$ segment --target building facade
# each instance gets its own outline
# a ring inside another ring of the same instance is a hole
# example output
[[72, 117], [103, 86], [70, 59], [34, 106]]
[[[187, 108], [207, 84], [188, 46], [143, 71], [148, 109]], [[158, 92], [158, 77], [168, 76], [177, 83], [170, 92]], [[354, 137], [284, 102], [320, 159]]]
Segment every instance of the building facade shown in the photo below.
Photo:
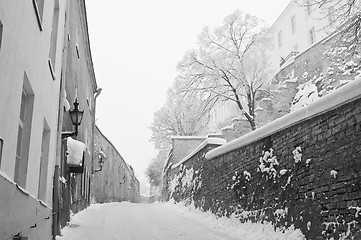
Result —
[[51, 239], [52, 211], [53, 177], [56, 160], [57, 133], [62, 51], [66, 5], [66, 1], [52, 0], [48, 1], [35, 0], [31, 1], [0, 1], [0, 8], [0, 133], [0, 233], [1, 239]]
[[[0, 6], [0, 141], [0, 239], [53, 239], [69, 220], [70, 213], [82, 210], [90, 204], [90, 187], [94, 169], [93, 163], [95, 119], [95, 100], [100, 93], [96, 83], [90, 50], [85, 4], [84, 0], [69, 1], [51, 0], [34, 0], [25, 2], [11, 1], [1, 1]], [[82, 112], [82, 121], [76, 125], [70, 116], [71, 112]], [[76, 103], [80, 111], [74, 111]], [[78, 163], [70, 162], [75, 159], [79, 159]]]
[[135, 175], [133, 168], [128, 164], [125, 161], [114, 146], [104, 135], [97, 126], [95, 129], [95, 157], [96, 161], [94, 162], [95, 170], [91, 191], [92, 191], [92, 201], [97, 203], [116, 202], [126, 201], [133, 202], [140, 202], [140, 184]]
[[292, 60], [296, 55], [306, 50], [316, 43], [328, 36], [334, 30], [333, 27], [334, 21], [332, 9], [327, 3], [320, 8], [309, 3], [311, 2], [306, 0], [302, 1], [292, 0], [290, 2], [271, 26], [271, 30], [273, 42], [273, 49], [271, 55], [271, 67], [277, 72], [281, 66]]
[[[67, 1], [65, 28], [64, 31], [64, 43], [62, 63], [59, 110], [58, 129], [62, 129], [58, 133], [57, 158], [56, 170], [54, 177], [54, 193], [53, 210], [54, 216], [53, 235], [59, 234], [61, 228], [65, 226], [69, 222], [71, 213], [76, 213], [90, 205], [90, 189], [92, 178], [94, 171], [94, 152], [95, 106], [95, 101], [100, 91], [97, 86], [91, 56], [85, 5], [85, 0]], [[74, 111], [77, 103], [79, 110], [83, 112], [81, 124], [77, 126], [77, 134], [71, 134], [75, 132], [75, 127], [69, 112]], [[80, 160], [74, 162], [74, 158]]]

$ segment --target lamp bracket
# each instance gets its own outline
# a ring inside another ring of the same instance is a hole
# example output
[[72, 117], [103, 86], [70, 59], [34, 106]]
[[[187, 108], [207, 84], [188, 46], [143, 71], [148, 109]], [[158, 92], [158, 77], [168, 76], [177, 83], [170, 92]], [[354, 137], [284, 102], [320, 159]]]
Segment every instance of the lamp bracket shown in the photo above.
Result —
[[76, 132], [67, 131], [66, 132], [62, 132], [61, 134], [63, 139], [69, 137], [73, 136], [77, 136], [78, 134], [78, 132], [74, 131]]

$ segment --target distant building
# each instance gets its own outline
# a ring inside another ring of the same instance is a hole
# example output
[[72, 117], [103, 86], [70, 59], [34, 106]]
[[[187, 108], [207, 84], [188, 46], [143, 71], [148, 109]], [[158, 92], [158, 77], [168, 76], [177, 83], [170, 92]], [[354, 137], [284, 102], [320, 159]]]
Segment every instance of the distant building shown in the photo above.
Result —
[[282, 66], [293, 59], [298, 54], [306, 50], [316, 43], [328, 36], [331, 33], [334, 20], [332, 17], [332, 9], [325, 4], [322, 8], [315, 6], [306, 5], [311, 1], [304, 0], [304, 1], [291, 0], [291, 1], [272, 25], [271, 30], [273, 37], [273, 49], [271, 59], [272, 68], [277, 72], [280, 68]]
[[[307, 7], [307, 0], [291, 0], [276, 20], [271, 27], [271, 31], [273, 42], [271, 43], [272, 47], [270, 54], [270, 68], [274, 74], [279, 73], [285, 67], [293, 62], [296, 56], [306, 51], [327, 37], [334, 30], [335, 18], [331, 7], [325, 3], [321, 8], [314, 6]], [[226, 126], [230, 126], [234, 125], [232, 119], [243, 117], [240, 112], [235, 103], [230, 101], [217, 103], [210, 116], [210, 125], [212, 130], [217, 131]], [[273, 120], [273, 116], [268, 120], [267, 117], [272, 111], [272, 109], [267, 109], [267, 113], [262, 115], [265, 119], [256, 119], [258, 126]], [[239, 137], [239, 134], [226, 133], [228, 141], [234, 137]], [[258, 99], [255, 106], [260, 110], [259, 106], [268, 104], [262, 103]], [[247, 124], [242, 123], [242, 126], [249, 128]], [[277, 116], [286, 114], [283, 111]], [[243, 100], [245, 106], [248, 104]], [[239, 128], [235, 131], [239, 132]]]
[[[167, 190], [168, 186], [167, 184], [168, 182], [166, 178], [168, 177], [168, 173], [173, 165], [178, 163], [189, 154], [194, 150], [203, 142], [208, 138], [205, 136], [174, 136], [170, 139], [172, 140], [172, 145], [169, 151], [163, 167], [162, 186], [161, 192], [163, 200], [168, 200]], [[160, 190], [158, 189], [154, 189], [153, 195]]]
[[164, 169], [168, 168], [169, 166], [177, 163], [180, 161], [190, 153], [201, 143], [208, 137], [204, 136], [174, 136], [171, 138], [172, 144], [171, 148], [170, 150], [166, 161], [164, 167]]

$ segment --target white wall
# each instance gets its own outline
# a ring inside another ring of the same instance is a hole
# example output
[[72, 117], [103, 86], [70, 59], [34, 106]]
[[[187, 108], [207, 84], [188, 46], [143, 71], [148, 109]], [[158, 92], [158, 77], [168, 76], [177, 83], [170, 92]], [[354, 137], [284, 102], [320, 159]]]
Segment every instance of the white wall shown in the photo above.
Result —
[[[28, 168], [25, 188], [32, 198], [37, 198], [38, 190], [41, 149], [44, 120], [44, 117], [50, 129], [49, 157], [47, 179], [47, 188], [45, 202], [49, 209], [52, 203], [52, 179], [55, 165], [57, 122], [59, 103], [60, 75], [63, 40], [63, 31], [66, 1], [59, 1], [60, 5], [56, 65], [55, 70], [56, 79], [53, 80], [48, 63], [50, 40], [52, 25], [54, 0], [45, 1], [42, 25], [42, 30], [40, 29], [32, 1], [0, 1], [0, 20], [3, 25], [2, 43], [0, 53], [0, 136], [4, 142], [0, 171], [10, 179], [10, 184], [14, 179], [15, 163], [21, 96], [25, 71], [35, 96], [31, 129], [29, 152]], [[19, 195], [14, 192], [14, 196], [6, 196], [13, 201], [18, 201]], [[8, 219], [20, 224], [27, 217], [23, 215], [23, 219]], [[8, 206], [10, 211], [21, 211], [16, 209], [10, 209], [14, 204]], [[10, 214], [9, 216], [16, 216], [19, 214]]]
[[[311, 9], [311, 15], [308, 14], [305, 7], [297, 4], [295, 0], [292, 0], [273, 24], [271, 27], [273, 38], [273, 49], [271, 59], [273, 69], [278, 70], [281, 57], [285, 58], [293, 51], [296, 44], [298, 45], [298, 52], [303, 52], [311, 46], [309, 30], [314, 27], [315, 31], [315, 43], [321, 40], [328, 35], [325, 30], [329, 23], [327, 16], [325, 16], [325, 11], [318, 9]], [[282, 30], [283, 41], [283, 45], [279, 48], [278, 39], [278, 33]], [[295, 16], [295, 32], [292, 32], [291, 18]]]

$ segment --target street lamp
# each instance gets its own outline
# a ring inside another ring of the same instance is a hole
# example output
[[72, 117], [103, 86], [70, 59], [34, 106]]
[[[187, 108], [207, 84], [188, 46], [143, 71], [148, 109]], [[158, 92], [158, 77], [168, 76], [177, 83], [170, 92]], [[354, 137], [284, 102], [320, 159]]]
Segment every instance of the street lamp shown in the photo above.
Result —
[[101, 171], [104, 165], [105, 160], [106, 156], [102, 150], [100, 150], [100, 152], [98, 156], [99, 156], [99, 162], [98, 160], [99, 167], [98, 169], [94, 169], [94, 172], [98, 172]]
[[65, 138], [72, 136], [77, 136], [78, 134], [78, 127], [81, 123], [83, 116], [84, 110], [80, 111], [79, 108], [79, 102], [78, 104], [77, 99], [76, 97], [74, 104], [73, 102], [74, 108], [74, 109], [70, 111], [69, 112], [72, 124], [75, 126], [75, 131], [73, 132], [64, 132], [62, 133], [62, 137]]

